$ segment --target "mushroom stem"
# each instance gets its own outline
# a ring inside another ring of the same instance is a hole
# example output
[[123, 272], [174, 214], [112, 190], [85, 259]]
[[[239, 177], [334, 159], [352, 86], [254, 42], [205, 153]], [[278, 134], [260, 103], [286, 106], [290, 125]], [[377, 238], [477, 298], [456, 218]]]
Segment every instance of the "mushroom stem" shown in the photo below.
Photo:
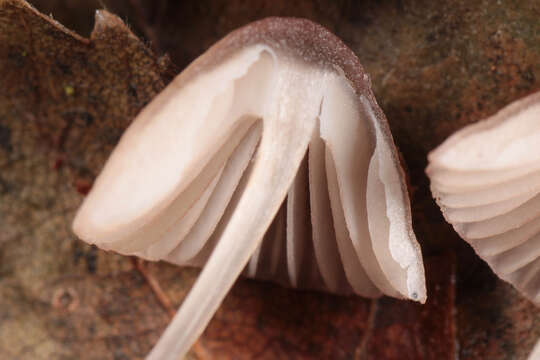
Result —
[[536, 344], [528, 358], [528, 360], [540, 360], [540, 339]]
[[[253, 167], [239, 201], [222, 235], [192, 289], [179, 310], [152, 351], [148, 356], [148, 360], [169, 360], [177, 359], [185, 354], [201, 334], [246, 264], [261, 242], [265, 233], [283, 202], [291, 186], [306, 152], [315, 127], [322, 98], [322, 88], [320, 81], [325, 77], [299, 68], [295, 62], [285, 60], [279, 64], [272, 94], [273, 98], [263, 115], [263, 132], [260, 146], [255, 157]], [[304, 106], [282, 108], [281, 103], [299, 101], [310, 105]], [[306, 88], [314, 89], [307, 94], [299, 90]], [[311, 97], [311, 101], [306, 101], [305, 97]]]

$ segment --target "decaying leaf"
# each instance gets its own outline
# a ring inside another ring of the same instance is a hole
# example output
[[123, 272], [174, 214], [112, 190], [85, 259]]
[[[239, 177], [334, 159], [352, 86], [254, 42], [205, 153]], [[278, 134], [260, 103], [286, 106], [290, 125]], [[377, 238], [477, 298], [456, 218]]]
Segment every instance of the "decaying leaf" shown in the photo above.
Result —
[[[536, 2], [471, 2], [466, 0], [378, 2], [319, 0], [245, 2], [240, 0], [192, 0], [177, 2], [138, 0], [99, 1], [32, 0], [39, 9], [79, 29], [92, 29], [94, 8], [82, 8], [105, 4], [148, 40], [159, 39], [156, 47], [170, 54], [176, 65], [186, 65], [229, 31], [266, 16], [302, 16], [323, 24], [341, 37], [355, 51], [372, 77], [373, 87], [411, 172], [414, 228], [426, 255], [426, 275], [430, 298], [424, 306], [393, 299], [368, 300], [286, 290], [272, 285], [242, 280], [235, 285], [200, 340], [199, 350], [209, 358], [252, 359], [296, 358], [439, 359], [526, 359], [540, 333], [539, 312], [509, 285], [497, 279], [445, 222], [431, 197], [424, 173], [426, 154], [456, 129], [486, 116], [519, 97], [539, 89], [540, 70], [537, 37], [540, 25], [535, 14], [539, 9]], [[3, 1], [0, 11], [0, 82], [0, 123], [0, 354], [19, 359], [135, 359], [144, 357], [170, 320], [130, 260], [77, 242], [69, 230], [75, 210], [97, 174], [124, 129], [145, 104], [170, 80], [169, 71], [113, 16], [84, 45], [18, 1]], [[155, 277], [175, 307], [180, 304], [198, 273], [161, 263], [146, 264], [148, 273]], [[456, 282], [446, 264], [452, 257], [428, 259], [450, 247], [458, 254]], [[89, 134], [81, 141], [63, 135], [67, 123], [74, 124], [75, 132]], [[68, 138], [59, 157], [54, 139]]]
[[[129, 260], [100, 252], [77, 241], [70, 229], [74, 213], [119, 137], [134, 115], [170, 80], [167, 63], [158, 61], [128, 29], [120, 19], [106, 12], [100, 12], [91, 38], [85, 39], [75, 35], [21, 1], [0, 1], [0, 338], [0, 357], [14, 359], [107, 358], [122, 356], [130, 358], [143, 357], [168, 320], [168, 316], [149, 293], [148, 287], [133, 270]], [[164, 268], [162, 272], [167, 272], [177, 280], [180, 275]], [[171, 289], [181, 294], [179, 287], [171, 284]]]

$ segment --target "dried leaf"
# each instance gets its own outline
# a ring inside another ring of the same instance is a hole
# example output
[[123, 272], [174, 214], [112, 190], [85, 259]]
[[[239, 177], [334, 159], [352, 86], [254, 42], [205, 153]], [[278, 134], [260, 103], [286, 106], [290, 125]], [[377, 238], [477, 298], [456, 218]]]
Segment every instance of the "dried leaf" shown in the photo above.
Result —
[[[228, 0], [207, 0], [172, 2], [142, 0], [104, 1], [161, 52], [168, 51], [177, 65], [184, 66], [227, 32], [248, 22], [271, 15], [307, 17], [326, 26], [347, 42], [372, 76], [375, 93], [389, 119], [393, 134], [411, 171], [415, 231], [428, 256], [451, 246], [457, 253], [456, 308], [450, 308], [452, 283], [446, 265], [426, 265], [430, 299], [425, 307], [385, 299], [377, 303], [373, 325], [369, 326], [370, 302], [361, 299], [293, 292], [271, 285], [242, 281], [231, 292], [202, 339], [198, 350], [249, 358], [258, 354], [267, 358], [283, 356], [310, 358], [392, 358], [401, 348], [405, 358], [447, 358], [486, 359], [525, 359], [540, 333], [540, 313], [513, 289], [499, 281], [447, 225], [432, 200], [424, 173], [426, 154], [453, 131], [490, 114], [511, 101], [540, 88], [538, 2], [501, 3], [460, 0], [427, 3], [420, 0], [368, 2], [321, 0], [243, 2]], [[112, 359], [143, 358], [166, 325], [169, 318], [129, 259], [93, 249], [74, 239], [69, 229], [73, 213], [125, 127], [142, 107], [162, 89], [175, 72], [165, 60], [156, 58], [117, 18], [107, 15], [88, 40], [62, 30], [18, 0], [0, 0], [0, 307], [0, 354], [11, 359]], [[155, 277], [176, 308], [198, 273], [158, 263], [148, 265], [148, 272]], [[79, 14], [92, 14], [96, 2], [79, 0], [74, 11], [71, 0], [35, 1], [36, 5], [69, 24], [83, 30], [92, 28], [92, 19]], [[451, 341], [455, 326], [458, 342]], [[284, 312], [292, 306], [297, 312]]]

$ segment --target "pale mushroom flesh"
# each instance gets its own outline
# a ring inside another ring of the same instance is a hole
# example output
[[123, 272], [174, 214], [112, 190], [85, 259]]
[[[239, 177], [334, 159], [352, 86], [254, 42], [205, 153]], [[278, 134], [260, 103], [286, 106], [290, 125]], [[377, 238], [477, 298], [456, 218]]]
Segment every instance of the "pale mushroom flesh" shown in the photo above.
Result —
[[251, 24], [230, 34], [195, 61], [143, 110], [126, 131], [101, 172], [75, 218], [73, 229], [80, 238], [101, 248], [150, 260], [165, 260], [174, 264], [204, 266], [200, 276], [184, 303], [150, 355], [149, 359], [173, 359], [185, 353], [201, 333], [242, 270], [248, 276], [275, 280], [289, 286], [376, 297], [382, 294], [425, 302], [426, 292], [421, 252], [412, 229], [409, 199], [403, 173], [388, 125], [371, 92], [369, 80], [354, 54], [338, 39], [323, 28], [306, 20], [271, 18]]
[[532, 351], [529, 355], [528, 360], [540, 360], [540, 340], [538, 340]]
[[446, 219], [489, 265], [498, 276], [511, 283], [535, 304], [540, 306], [540, 94], [536, 93], [511, 104], [490, 118], [464, 128], [453, 135], [430, 154], [427, 173], [431, 180], [431, 189]]

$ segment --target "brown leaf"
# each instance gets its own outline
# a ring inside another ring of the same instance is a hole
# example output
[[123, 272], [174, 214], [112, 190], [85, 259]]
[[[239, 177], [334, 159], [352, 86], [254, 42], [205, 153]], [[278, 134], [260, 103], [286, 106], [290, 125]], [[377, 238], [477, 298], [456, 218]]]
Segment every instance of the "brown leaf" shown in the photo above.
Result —
[[278, 359], [282, 358], [311, 359], [454, 359], [455, 346], [454, 317], [454, 256], [441, 257], [427, 261], [428, 287], [430, 296], [425, 306], [409, 301], [384, 298], [377, 300], [369, 300], [356, 297], [338, 297], [325, 294], [308, 292], [295, 292], [272, 285], [253, 282], [240, 282], [231, 292], [207, 329], [200, 343], [210, 358], [229, 359]]
[[115, 143], [132, 118], [168, 81], [167, 70], [118, 18], [106, 12], [97, 13], [95, 27], [90, 39], [81, 38], [36, 11], [23, 1], [0, 0], [0, 77], [2, 81], [0, 98], [0, 353], [10, 358], [33, 359], [76, 358], [112, 358], [122, 353], [129, 357], [144, 356], [169, 319], [149, 294], [148, 287], [133, 269], [128, 259], [100, 252], [77, 241], [70, 231], [70, 225], [74, 212]]
[[[289, 290], [251, 281], [239, 281], [206, 331], [195, 352], [208, 358], [252, 358], [469, 359], [524, 359], [540, 332], [540, 313], [511, 288], [496, 278], [444, 221], [430, 195], [424, 172], [426, 154], [453, 131], [493, 112], [522, 95], [540, 89], [539, 2], [474, 2], [459, 0], [426, 2], [422, 0], [388, 1], [315, 0], [285, 1], [197, 0], [185, 1], [120, 0], [103, 2], [129, 22], [157, 53], [168, 52], [175, 63], [183, 67], [229, 31], [250, 21], [272, 15], [308, 17], [332, 29], [354, 49], [372, 77], [375, 92], [390, 121], [394, 136], [410, 169], [415, 230], [426, 255], [439, 255], [452, 247], [457, 257], [445, 255], [426, 262], [430, 298], [425, 306], [385, 298], [376, 302]], [[136, 113], [166, 85], [175, 71], [166, 58], [158, 58], [115, 16], [101, 11], [88, 39], [73, 34], [19, 0], [0, 0], [0, 357], [23, 359], [120, 359], [143, 358], [166, 325], [169, 319], [150, 287], [128, 259], [92, 248], [76, 240], [69, 229], [73, 214], [117, 140]], [[92, 27], [90, 15], [102, 1], [35, 0], [40, 9], [89, 34]], [[146, 267], [175, 306], [180, 304], [198, 272], [158, 263]]]

